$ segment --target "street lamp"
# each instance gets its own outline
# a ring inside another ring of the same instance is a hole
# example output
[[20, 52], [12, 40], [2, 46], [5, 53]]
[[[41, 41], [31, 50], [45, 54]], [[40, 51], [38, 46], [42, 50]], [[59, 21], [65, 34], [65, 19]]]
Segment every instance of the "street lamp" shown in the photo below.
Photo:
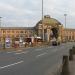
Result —
[[42, 36], [44, 42], [44, 28], [43, 17], [43, 0], [42, 1]]
[[0, 28], [1, 26], [1, 18], [3, 17], [0, 17]]
[[66, 20], [67, 14], [64, 14], [65, 18], [65, 43], [67, 39], [66, 36]]
[[66, 18], [67, 14], [64, 14], [65, 18], [65, 30], [66, 28]]

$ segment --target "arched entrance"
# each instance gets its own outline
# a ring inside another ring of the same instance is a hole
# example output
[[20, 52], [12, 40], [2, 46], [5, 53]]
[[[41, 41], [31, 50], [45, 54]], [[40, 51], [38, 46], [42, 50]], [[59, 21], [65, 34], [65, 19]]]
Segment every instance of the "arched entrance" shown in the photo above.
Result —
[[52, 45], [56, 45], [60, 44], [59, 39], [58, 41], [59, 33], [59, 28], [55, 27], [54, 27], [50, 29], [52, 30], [51, 31], [52, 33], [50, 37], [51, 39], [51, 43]]
[[[47, 16], [44, 16], [43, 23], [44, 37], [44, 41], [48, 42], [49, 44], [54, 37], [57, 41], [59, 38], [61, 42], [62, 34], [62, 24], [57, 20], [53, 18], [52, 19], [49, 15], [45, 15]], [[43, 38], [42, 25], [42, 20], [40, 20], [36, 25], [35, 29], [36, 27], [38, 34], [38, 36], [41, 36], [43, 40]]]
[[56, 38], [57, 39], [59, 35], [58, 31], [59, 33], [59, 29], [55, 27], [54, 27], [52, 28], [51, 29], [52, 33], [51, 38]]

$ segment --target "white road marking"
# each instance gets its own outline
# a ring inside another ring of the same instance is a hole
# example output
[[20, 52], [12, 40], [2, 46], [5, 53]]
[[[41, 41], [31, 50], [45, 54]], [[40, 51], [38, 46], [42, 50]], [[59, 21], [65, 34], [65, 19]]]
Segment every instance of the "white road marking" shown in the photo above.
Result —
[[6, 52], [9, 53], [14, 53], [12, 52]]
[[9, 65], [3, 66], [0, 67], [0, 69], [8, 68], [9, 67], [19, 64], [25, 62], [23, 61], [19, 61], [21, 62], [14, 63]]
[[21, 54], [25, 54], [29, 52], [30, 51], [24, 51], [26, 52], [15, 53], [16, 55]]
[[41, 54], [36, 56], [37, 57], [44, 56], [42, 55], [48, 54], [46, 52]]

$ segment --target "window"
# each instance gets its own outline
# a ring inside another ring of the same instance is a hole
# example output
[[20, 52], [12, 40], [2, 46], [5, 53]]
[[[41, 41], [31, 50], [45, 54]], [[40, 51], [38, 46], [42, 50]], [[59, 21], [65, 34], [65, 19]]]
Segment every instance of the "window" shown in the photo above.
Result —
[[16, 37], [19, 37], [19, 35], [16, 35]]
[[12, 30], [12, 33], [14, 33], [14, 30]]
[[16, 33], [19, 33], [19, 31], [16, 31]]
[[0, 40], [1, 42], [1, 37]]
[[7, 33], [10, 33], [10, 30], [8, 30]]
[[74, 40], [74, 36], [72, 36], [72, 40]]
[[20, 33], [23, 33], [23, 31], [20, 31]]
[[26, 30], [25, 33], [27, 33]]
[[69, 36], [69, 40], [71, 40], [71, 36]]
[[4, 29], [3, 32], [4, 33], [6, 33]]

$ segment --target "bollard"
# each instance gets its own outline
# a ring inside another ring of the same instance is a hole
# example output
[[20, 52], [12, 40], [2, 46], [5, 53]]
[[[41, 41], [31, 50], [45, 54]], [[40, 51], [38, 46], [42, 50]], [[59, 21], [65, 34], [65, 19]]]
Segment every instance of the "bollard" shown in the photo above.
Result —
[[73, 53], [74, 55], [75, 53], [75, 46], [72, 47]]
[[75, 49], [75, 46], [71, 47]]
[[69, 72], [69, 60], [67, 55], [63, 56], [62, 69], [61, 75], [70, 75]]
[[69, 52], [69, 59], [70, 61], [73, 60], [73, 49], [70, 49]]

